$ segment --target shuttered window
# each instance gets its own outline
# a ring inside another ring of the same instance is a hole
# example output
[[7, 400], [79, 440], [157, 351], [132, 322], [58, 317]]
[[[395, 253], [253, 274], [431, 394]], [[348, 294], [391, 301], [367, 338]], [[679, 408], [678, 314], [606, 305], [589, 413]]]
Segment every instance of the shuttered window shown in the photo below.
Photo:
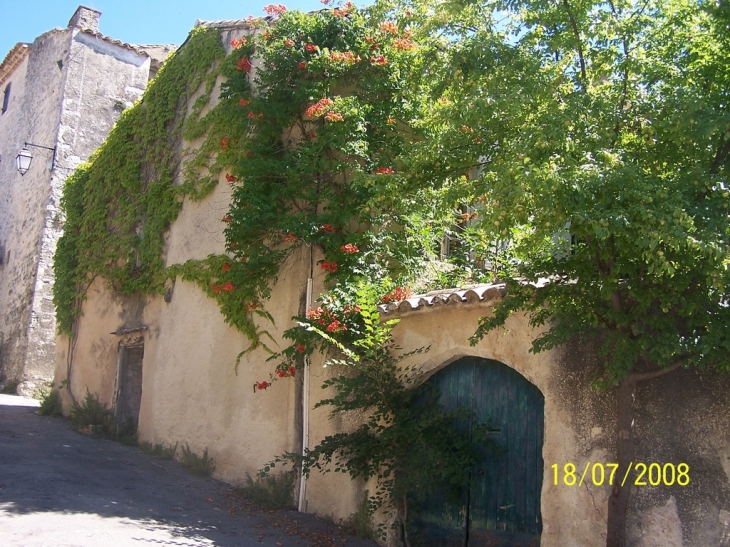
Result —
[[11, 83], [8, 83], [6, 87], [5, 87], [2, 106], [2, 114], [4, 114], [8, 109], [10, 97], [11, 89]]

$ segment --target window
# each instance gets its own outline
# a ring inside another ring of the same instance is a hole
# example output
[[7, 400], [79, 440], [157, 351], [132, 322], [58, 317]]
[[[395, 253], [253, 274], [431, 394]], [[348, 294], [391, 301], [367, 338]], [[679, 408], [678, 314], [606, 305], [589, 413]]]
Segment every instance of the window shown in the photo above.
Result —
[[2, 110], [2, 114], [4, 114], [8, 109], [9, 102], [11, 90], [11, 83], [8, 83], [6, 87], [5, 88], [3, 99]]

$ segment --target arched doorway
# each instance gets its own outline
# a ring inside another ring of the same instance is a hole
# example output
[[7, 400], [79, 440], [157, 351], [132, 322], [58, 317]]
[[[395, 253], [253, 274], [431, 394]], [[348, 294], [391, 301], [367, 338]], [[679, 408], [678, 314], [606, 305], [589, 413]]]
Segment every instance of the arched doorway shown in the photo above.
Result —
[[[539, 389], [510, 367], [496, 361], [475, 357], [465, 357], [451, 364], [427, 380], [438, 387], [441, 393], [440, 402], [447, 411], [461, 407], [472, 410], [478, 420], [489, 423], [490, 428], [496, 430], [489, 435], [504, 449], [500, 454], [485, 455], [484, 461], [470, 471], [469, 487], [460, 505], [447, 502], [444, 495], [436, 493], [417, 509], [416, 526], [420, 531], [421, 543], [428, 546], [451, 547], [535, 547], [539, 546], [542, 523], [540, 509], [540, 495], [543, 478], [543, 456], [544, 398]], [[471, 430], [472, 426], [470, 422], [461, 425]]]

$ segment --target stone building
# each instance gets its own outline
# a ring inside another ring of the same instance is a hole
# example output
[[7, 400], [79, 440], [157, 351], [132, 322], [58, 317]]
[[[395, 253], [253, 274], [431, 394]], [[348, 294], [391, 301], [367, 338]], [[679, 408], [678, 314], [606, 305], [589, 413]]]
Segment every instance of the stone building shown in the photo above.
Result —
[[[119, 294], [101, 277], [90, 283], [74, 335], [57, 337], [56, 384], [67, 383], [60, 391], [65, 413], [89, 391], [118, 415], [138, 423], [139, 440], [208, 454], [217, 464], [215, 476], [231, 483], [242, 483], [278, 455], [315, 446], [322, 438], [357, 426], [357, 417], [339, 415], [330, 420], [329, 409], [313, 406], [329, 394], [320, 387], [333, 368], [323, 368], [324, 356], [314, 353], [309, 371], [278, 382], [267, 391], [255, 390], [256, 383], [271, 373], [270, 355], [260, 347], [244, 355], [236, 374], [232, 363], [250, 341], [226, 321], [218, 304], [199, 286], [178, 276], [170, 283], [166, 294]], [[517, 496], [484, 510], [485, 537], [468, 545], [541, 545], [545, 547], [603, 547], [611, 486], [606, 477], [615, 458], [615, 394], [589, 388], [599, 360], [594, 347], [584, 342], [536, 354], [529, 351], [537, 333], [525, 316], [513, 315], [503, 329], [492, 331], [474, 347], [466, 340], [504, 294], [499, 284], [429, 293], [380, 308], [383, 317], [401, 319], [392, 334], [404, 352], [430, 345], [428, 354], [409, 357], [402, 366], [418, 365], [417, 382], [429, 380], [455, 386], [457, 397], [476, 402], [487, 389], [500, 391], [489, 411], [498, 435], [525, 441], [508, 448], [502, 474], [519, 483]], [[635, 461], [643, 463], [653, 474], [634, 488], [628, 525], [631, 544], [637, 547], [728, 546], [730, 518], [730, 380], [707, 372], [679, 370], [639, 387], [637, 392]], [[164, 238], [164, 265], [169, 267], [227, 252], [221, 219], [231, 201], [231, 188], [221, 172], [216, 187], [201, 201], [186, 200]], [[325, 291], [325, 272], [312, 266], [323, 257], [302, 246], [282, 270], [266, 307], [273, 317], [272, 345], [287, 347], [283, 334], [306, 301]], [[341, 519], [354, 513], [370, 485], [351, 480], [346, 474], [313, 472], [298, 492], [300, 510]], [[520, 511], [529, 535], [491, 544], [487, 533], [507, 521], [507, 511]], [[243, 20], [199, 23], [219, 30], [223, 46], [254, 31]], [[566, 465], [591, 471], [590, 480], [566, 480]], [[682, 463], [688, 466], [687, 481], [677, 482], [674, 474]], [[210, 92], [209, 106], [218, 102], [221, 80]], [[200, 140], [180, 143], [181, 154], [200, 145]], [[203, 90], [203, 85], [188, 101], [188, 114]], [[389, 545], [401, 545], [395, 532], [389, 536]], [[658, 470], [667, 473], [666, 485], [658, 480]], [[482, 510], [478, 499], [466, 506]]]
[[[174, 46], [135, 46], [112, 39], [99, 32], [100, 11], [80, 6], [64, 29], [53, 29], [36, 38], [32, 44], [18, 43], [5, 57], [0, 66], [0, 91], [3, 95], [0, 124], [0, 379], [9, 390], [17, 384], [18, 394], [30, 394], [36, 386], [52, 379], [55, 341], [55, 314], [52, 299], [53, 271], [52, 260], [57, 241], [63, 231], [63, 219], [57, 215], [64, 179], [101, 144], [122, 112], [141, 96], [147, 84]], [[33, 157], [30, 167], [23, 176], [16, 167], [16, 157], [24, 146]]]

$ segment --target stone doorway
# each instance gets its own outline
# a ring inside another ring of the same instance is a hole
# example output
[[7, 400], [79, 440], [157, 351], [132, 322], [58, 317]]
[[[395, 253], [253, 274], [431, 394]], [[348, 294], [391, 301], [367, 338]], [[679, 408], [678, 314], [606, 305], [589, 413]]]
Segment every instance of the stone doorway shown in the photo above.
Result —
[[118, 360], [117, 381], [114, 410], [116, 420], [125, 430], [136, 431], [139, 419], [142, 391], [142, 383], [144, 348], [144, 342], [140, 338], [132, 342], [120, 343]]

